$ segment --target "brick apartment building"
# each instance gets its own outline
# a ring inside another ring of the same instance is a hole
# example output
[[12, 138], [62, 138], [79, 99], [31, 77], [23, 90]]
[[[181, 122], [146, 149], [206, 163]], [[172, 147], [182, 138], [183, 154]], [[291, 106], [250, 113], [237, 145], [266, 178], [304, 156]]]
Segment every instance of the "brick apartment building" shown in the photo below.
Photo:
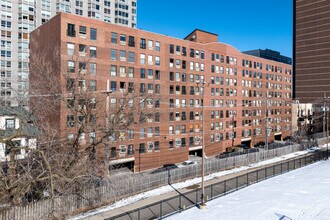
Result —
[[[268, 112], [270, 133], [269, 140], [280, 139], [291, 135], [291, 89], [292, 78], [290, 65], [244, 54], [230, 45], [218, 43], [218, 35], [196, 29], [184, 39], [179, 39], [149, 32], [120, 26], [64, 13], [61, 13], [31, 33], [31, 55], [41, 49], [46, 52], [49, 59], [57, 59], [52, 56], [54, 48], [60, 47], [62, 66], [72, 65], [72, 57], [78, 58], [82, 56], [90, 57], [86, 79], [96, 81], [97, 91], [113, 90], [110, 95], [111, 103], [116, 102], [115, 97], [127, 88], [130, 83], [139, 84], [138, 94], [142, 89], [155, 96], [151, 106], [155, 114], [155, 118], [126, 132], [129, 137], [125, 141], [115, 140], [109, 142], [111, 164], [120, 163], [132, 163], [136, 172], [159, 167], [168, 163], [177, 163], [187, 159], [190, 154], [201, 154], [202, 143], [201, 139], [203, 128], [205, 136], [205, 148], [207, 156], [220, 154], [233, 145], [244, 143], [250, 146], [265, 140], [266, 114], [266, 94], [268, 90]], [[51, 117], [56, 123], [65, 138], [73, 128], [68, 127], [68, 114], [67, 105], [58, 105], [58, 113]], [[63, 84], [67, 83], [61, 73], [61, 68], [54, 64], [55, 73]], [[102, 145], [98, 150], [102, 156], [106, 154]], [[31, 70], [32, 92], [33, 90], [33, 68]], [[79, 33], [80, 29], [87, 30], [84, 34]], [[75, 76], [76, 67], [71, 76]], [[201, 124], [204, 116], [204, 128]], [[105, 106], [100, 111], [107, 111]], [[202, 95], [204, 86], [204, 101]], [[201, 109], [204, 104], [204, 114]]]

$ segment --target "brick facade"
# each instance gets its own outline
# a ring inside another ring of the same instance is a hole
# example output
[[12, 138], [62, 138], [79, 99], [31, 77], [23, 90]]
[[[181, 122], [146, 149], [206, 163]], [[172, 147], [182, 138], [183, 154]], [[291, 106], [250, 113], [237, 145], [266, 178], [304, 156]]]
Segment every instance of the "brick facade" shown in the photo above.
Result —
[[[97, 57], [89, 60], [97, 65], [97, 74], [88, 77], [96, 81], [97, 91], [105, 91], [111, 82], [116, 82], [116, 92], [109, 95], [114, 97], [119, 93], [122, 86], [126, 89], [129, 81], [140, 86], [144, 83], [146, 91], [155, 95], [152, 111], [160, 113], [160, 120], [147, 122], [141, 126], [144, 130], [144, 136], [140, 137], [140, 127], [134, 127], [134, 138], [130, 140], [111, 142], [109, 146], [118, 148], [122, 145], [133, 145], [134, 151], [132, 155], [128, 155], [128, 151], [121, 154], [117, 152], [111, 160], [121, 162], [134, 161], [135, 172], [159, 167], [168, 163], [177, 163], [187, 159], [190, 152], [200, 151], [202, 131], [204, 128], [206, 156], [210, 156], [224, 152], [232, 146], [243, 142], [252, 146], [258, 142], [265, 140], [266, 92], [269, 91], [269, 125], [272, 129], [269, 139], [274, 140], [276, 134], [281, 139], [291, 134], [291, 66], [289, 65], [244, 54], [232, 46], [218, 42], [217, 35], [196, 29], [184, 40], [135, 29], [123, 27], [94, 20], [61, 13], [31, 34], [31, 52], [36, 54], [41, 47], [50, 54], [52, 46], [60, 45], [62, 67], [57, 68], [59, 79], [66, 83], [60, 73], [70, 59], [67, 53], [68, 42], [74, 44], [74, 56], [80, 56], [78, 50], [80, 44], [86, 45], [88, 52], [91, 47], [97, 47]], [[60, 113], [56, 121], [63, 135], [67, 135], [71, 128], [67, 128], [67, 105], [60, 105]], [[74, 38], [67, 35], [68, 24], [73, 24], [76, 33]], [[97, 40], [90, 40], [90, 28], [97, 29]], [[82, 37], [79, 33], [79, 26], [86, 26], [88, 35]], [[145, 153], [139, 153], [139, 147], [141, 143], [145, 143]], [[117, 74], [111, 74], [111, 66], [117, 66]], [[234, 144], [230, 138], [231, 132], [235, 132]], [[204, 80], [204, 101], [202, 101], [202, 84]], [[155, 99], [159, 99], [159, 107], [155, 105]], [[104, 155], [103, 145], [98, 150]], [[116, 52], [116, 61], [110, 57]], [[149, 143], [154, 144], [153, 148], [148, 150]], [[116, 40], [112, 39], [112, 33], [116, 33]], [[128, 73], [134, 69], [134, 77]], [[202, 122], [203, 114], [205, 121], [203, 129]], [[33, 73], [29, 81], [34, 81]], [[130, 60], [134, 52], [134, 61]], [[204, 115], [201, 107], [204, 103]], [[58, 33], [59, 38], [53, 33]], [[89, 52], [85, 55], [90, 56]]]

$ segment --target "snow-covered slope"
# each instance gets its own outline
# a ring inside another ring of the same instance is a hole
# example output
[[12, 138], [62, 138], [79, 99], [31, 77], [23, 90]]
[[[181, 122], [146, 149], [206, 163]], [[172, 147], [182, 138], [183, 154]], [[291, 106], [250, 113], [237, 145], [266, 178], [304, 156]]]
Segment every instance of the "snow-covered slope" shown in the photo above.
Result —
[[200, 220], [204, 219], [208, 220], [219, 219], [234, 220], [238, 219], [247, 220], [266, 220], [280, 220], [299, 219], [303, 220], [316, 219], [330, 219], [330, 161], [323, 161], [308, 166], [261, 182], [207, 203], [207, 210], [201, 210], [194, 208], [185, 211], [180, 214], [177, 214], [168, 218], [170, 220], [183, 219], [196, 220]]

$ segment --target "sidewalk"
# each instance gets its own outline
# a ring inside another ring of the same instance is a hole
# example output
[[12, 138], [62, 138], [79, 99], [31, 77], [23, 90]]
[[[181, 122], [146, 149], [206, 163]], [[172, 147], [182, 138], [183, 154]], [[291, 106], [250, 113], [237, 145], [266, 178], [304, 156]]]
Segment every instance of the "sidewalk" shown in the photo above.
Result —
[[[111, 210], [94, 214], [87, 217], [80, 216], [79, 218], [73, 218], [73, 219], [96, 220], [102, 220], [139, 208], [165, 199], [170, 198], [181, 193], [185, 193], [191, 191], [201, 186], [198, 184], [187, 187], [181, 189], [177, 189], [177, 191], [173, 191], [162, 194], [161, 195], [153, 196], [137, 201], [131, 203], [118, 208], [115, 208]], [[292, 156], [288, 158], [282, 159], [286, 157], [284, 155], [281, 160], [279, 158], [279, 161], [249, 168], [234, 173], [226, 174], [222, 176], [214, 177], [213, 179], [205, 181], [205, 186], [206, 186], [226, 180], [233, 178], [237, 176], [243, 175], [250, 172], [267, 167], [270, 167], [274, 165], [288, 161], [292, 159], [296, 159], [300, 157], [304, 157], [308, 152], [302, 153], [297, 152]]]

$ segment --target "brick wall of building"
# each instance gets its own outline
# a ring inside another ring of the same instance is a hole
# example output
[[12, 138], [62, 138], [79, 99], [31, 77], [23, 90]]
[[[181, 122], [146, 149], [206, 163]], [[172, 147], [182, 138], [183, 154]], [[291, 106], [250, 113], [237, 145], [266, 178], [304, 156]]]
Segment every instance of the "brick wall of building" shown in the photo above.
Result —
[[[258, 142], [265, 140], [266, 97], [266, 91], [269, 91], [269, 125], [273, 130], [270, 135], [270, 141], [274, 140], [275, 134], [283, 138], [291, 134], [291, 67], [292, 66], [243, 54], [232, 46], [216, 42], [216, 35], [198, 30], [194, 42], [161, 35], [145, 31], [123, 27], [94, 20], [61, 13], [52, 19], [62, 23], [54, 29], [61, 28], [61, 36], [58, 40], [61, 45], [61, 60], [63, 66], [67, 65], [67, 61], [74, 58], [67, 55], [68, 42], [75, 45], [75, 51], [74, 60], [82, 56], [78, 51], [79, 45], [86, 45], [87, 49], [86, 57], [90, 56], [89, 51], [90, 47], [97, 47], [97, 58], [88, 58], [87, 63], [95, 63], [97, 67], [97, 73], [88, 75], [87, 79], [96, 80], [97, 86], [97, 91], [105, 91], [109, 82], [117, 82], [117, 91], [109, 96], [113, 98], [120, 94], [120, 86], [132, 82], [140, 87], [142, 82], [146, 86], [147, 92], [153, 95], [152, 111], [160, 113], [160, 120], [149, 122], [134, 128], [134, 139], [130, 140], [109, 142], [109, 146], [117, 148], [121, 145], [133, 145], [134, 149], [133, 156], [127, 153], [117, 154], [113, 161], [123, 161], [127, 158], [134, 160], [135, 171], [140, 171], [155, 168], [168, 163], [177, 163], [187, 159], [190, 154], [201, 149], [201, 143], [202, 129], [204, 129], [206, 156], [210, 156], [224, 152], [234, 145], [244, 142], [252, 146]], [[61, 131], [65, 137], [73, 128], [67, 128], [67, 106], [62, 104], [59, 118]], [[47, 32], [42, 29], [38, 29], [30, 35], [34, 41], [52, 45], [57, 44], [47, 38]], [[68, 23], [73, 24], [76, 32], [75, 37], [67, 36]], [[89, 34], [91, 28], [97, 29], [97, 40], [91, 40]], [[87, 33], [84, 37], [78, 33], [80, 25], [86, 27]], [[159, 149], [148, 150], [148, 143], [159, 144]], [[116, 76], [110, 74], [110, 66], [117, 66]], [[145, 144], [146, 151], [141, 154], [138, 149], [141, 143]], [[117, 60], [111, 59], [111, 50], [116, 50]], [[140, 137], [140, 127], [145, 128], [145, 135]], [[104, 146], [99, 146], [100, 155], [104, 155]], [[230, 138], [231, 132], [235, 132], [234, 144]], [[129, 56], [134, 53], [134, 62], [129, 62]], [[129, 69], [134, 69], [134, 76], [130, 77]], [[111, 37], [113, 33], [117, 33], [116, 42]], [[126, 70], [126, 74], [120, 74], [120, 67]], [[204, 80], [204, 100], [201, 93]], [[141, 77], [141, 71], [145, 70], [145, 78]], [[157, 99], [160, 103], [159, 107], [154, 105]], [[202, 98], [204, 106], [204, 114], [202, 114]], [[202, 126], [202, 115], [204, 115], [204, 128]], [[148, 128], [153, 128], [148, 137]], [[129, 37], [135, 44], [129, 44]], [[62, 84], [66, 81], [61, 76]], [[143, 63], [143, 53], [146, 57]], [[125, 55], [121, 60], [120, 54]], [[155, 89], [160, 86], [159, 92]], [[206, 44], [198, 42], [210, 42]], [[106, 109], [98, 109], [104, 112]]]

